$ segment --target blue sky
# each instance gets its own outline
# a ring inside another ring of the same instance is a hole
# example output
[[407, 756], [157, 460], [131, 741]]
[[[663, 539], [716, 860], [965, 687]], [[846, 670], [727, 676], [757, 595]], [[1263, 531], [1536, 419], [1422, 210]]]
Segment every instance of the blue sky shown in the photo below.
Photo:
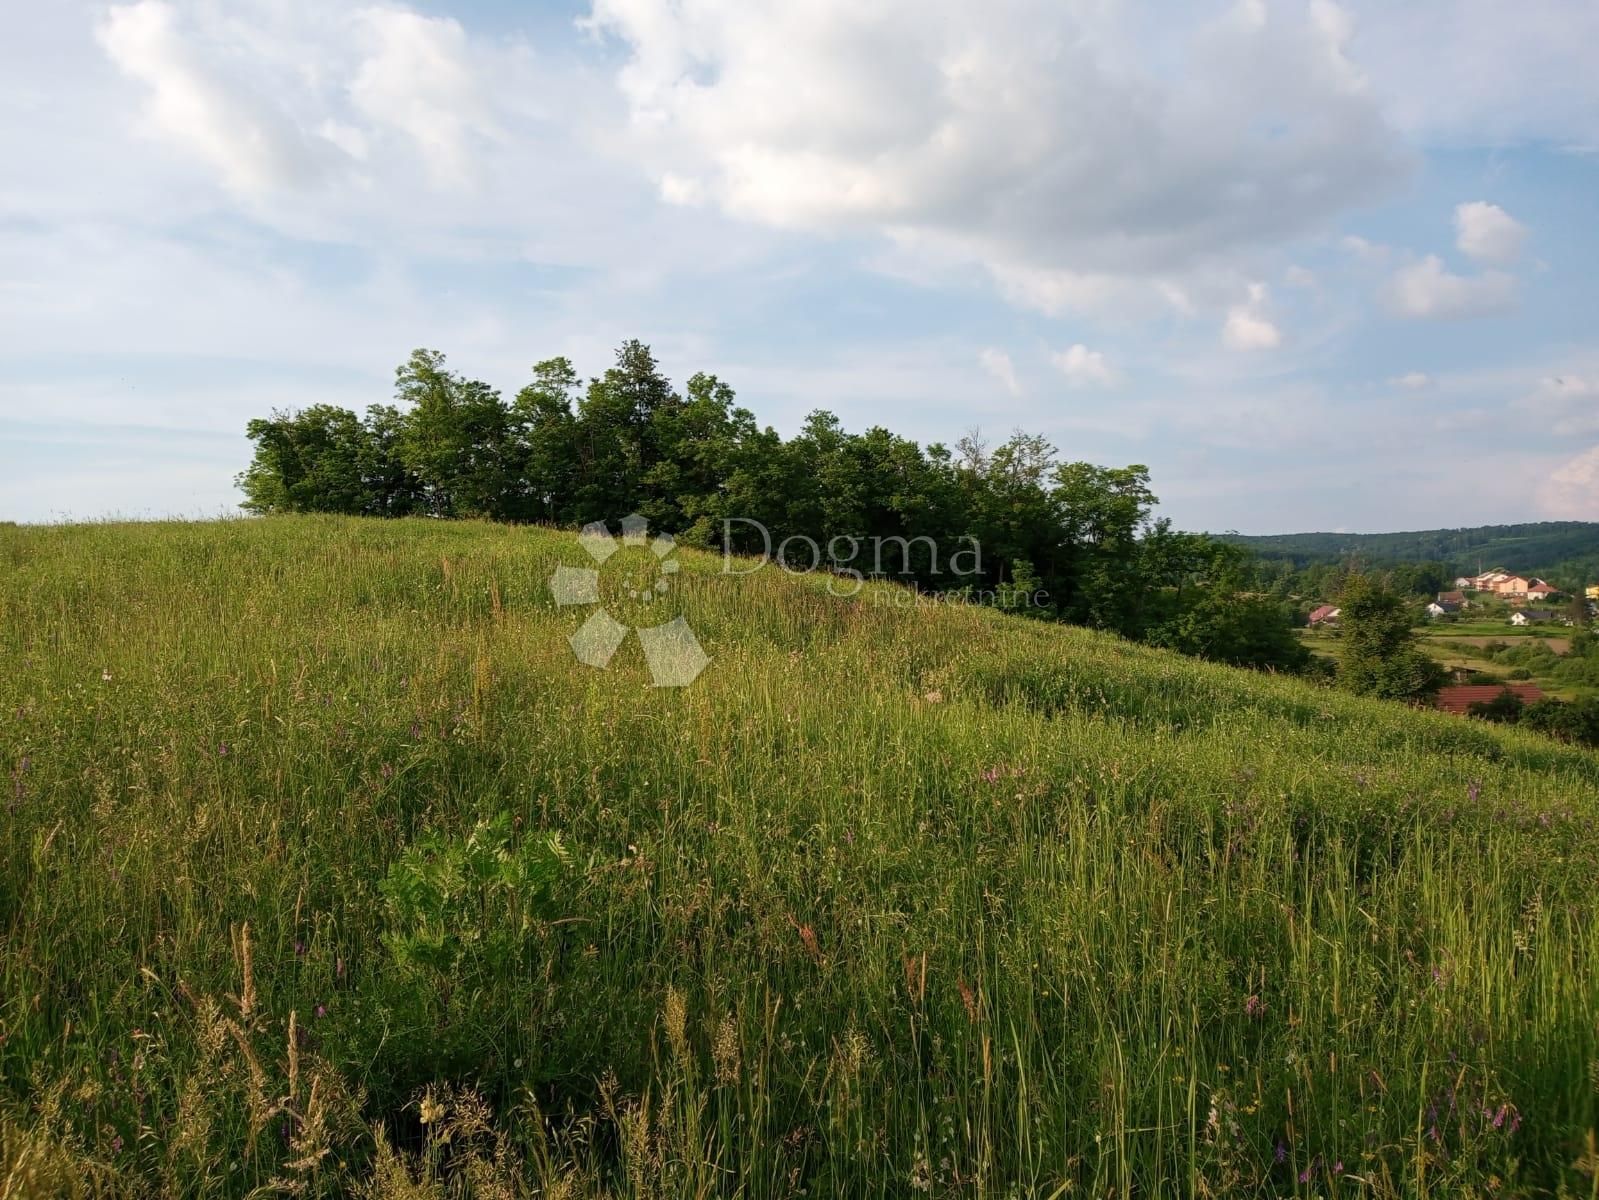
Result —
[[1141, 4], [1096, 0], [804, 0], [596, 0], [591, 4], [215, 0], [61, 3], [14, 14], [0, 57], [0, 520], [223, 513], [235, 507], [248, 417], [318, 401], [363, 408], [389, 398], [393, 368], [417, 345], [444, 350], [458, 369], [514, 392], [536, 360], [562, 353], [597, 374], [623, 337], [650, 341], [671, 376], [716, 371], [762, 419], [789, 433], [817, 407], [928, 441], [1023, 428], [1047, 434], [1066, 457], [1149, 465], [1166, 514], [1183, 527], [1251, 532], [1397, 529], [1555, 518], [1599, 519], [1599, 71], [1599, 7], [1586, 0]]

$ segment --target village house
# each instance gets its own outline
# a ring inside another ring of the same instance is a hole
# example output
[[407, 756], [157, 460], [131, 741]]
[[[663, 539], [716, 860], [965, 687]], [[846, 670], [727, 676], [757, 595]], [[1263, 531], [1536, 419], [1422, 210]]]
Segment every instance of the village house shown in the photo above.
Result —
[[1441, 596], [1438, 599], [1428, 604], [1425, 610], [1430, 618], [1435, 619], [1448, 615], [1456, 614], [1465, 606], [1463, 601], [1450, 601]]
[[1530, 584], [1526, 594], [1529, 601], [1546, 600], [1550, 597], [1559, 594], [1562, 589], [1541, 579], [1533, 579]]
[[1336, 623], [1341, 611], [1338, 607], [1330, 605], [1323, 605], [1314, 609], [1309, 613], [1308, 624], [1313, 627], [1326, 627]]
[[1435, 696], [1435, 707], [1442, 711], [1464, 715], [1469, 713], [1473, 705], [1491, 703], [1507, 690], [1526, 706], [1544, 699], [1544, 693], [1535, 684], [1517, 684], [1460, 685], [1441, 688]]
[[1509, 619], [1511, 624], [1520, 627], [1529, 625], [1546, 623], [1555, 619], [1555, 614], [1549, 610], [1523, 609], [1512, 614]]

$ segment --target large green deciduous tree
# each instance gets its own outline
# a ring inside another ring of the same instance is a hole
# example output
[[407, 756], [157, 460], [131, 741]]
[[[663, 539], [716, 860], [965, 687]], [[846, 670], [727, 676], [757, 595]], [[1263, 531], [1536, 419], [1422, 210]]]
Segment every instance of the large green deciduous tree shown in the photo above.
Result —
[[1413, 626], [1410, 605], [1406, 598], [1375, 577], [1361, 573], [1350, 575], [1339, 599], [1342, 644], [1338, 676], [1341, 685], [1356, 693], [1391, 699], [1420, 700], [1436, 692], [1444, 678], [1443, 668], [1420, 648]]

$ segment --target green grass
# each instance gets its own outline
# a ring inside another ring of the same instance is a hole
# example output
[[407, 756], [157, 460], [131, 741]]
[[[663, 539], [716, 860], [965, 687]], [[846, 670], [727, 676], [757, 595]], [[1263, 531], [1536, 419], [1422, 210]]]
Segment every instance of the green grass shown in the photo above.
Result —
[[0, 529], [0, 777], [6, 809], [0, 856], [0, 1187], [4, 1194], [627, 1196], [1596, 1195], [1591, 1139], [1599, 1118], [1599, 757], [1513, 731], [1194, 662], [1096, 635], [979, 610], [895, 608], [888, 588], [839, 600], [817, 579], [721, 576], [716, 559], [687, 555], [677, 594], [714, 663], [689, 689], [652, 689], [635, 642], [604, 672], [576, 665], [564, 639], [587, 614], [555, 609], [546, 584], [556, 562], [586, 562], [570, 535], [485, 525], [288, 518], [260, 522]]

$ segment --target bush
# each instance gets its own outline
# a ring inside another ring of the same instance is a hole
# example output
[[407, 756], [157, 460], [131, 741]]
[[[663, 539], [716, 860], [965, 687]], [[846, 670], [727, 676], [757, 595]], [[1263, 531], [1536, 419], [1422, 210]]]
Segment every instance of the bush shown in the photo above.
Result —
[[387, 955], [376, 986], [374, 1023], [417, 1079], [484, 1077], [509, 1047], [537, 1030], [540, 1005], [533, 992], [540, 928], [547, 932], [550, 897], [570, 858], [556, 833], [543, 834], [514, 845], [510, 817], [503, 813], [479, 823], [464, 840], [450, 840], [434, 834], [420, 839], [393, 862], [379, 888], [385, 902], [385, 928], [381, 939]]

